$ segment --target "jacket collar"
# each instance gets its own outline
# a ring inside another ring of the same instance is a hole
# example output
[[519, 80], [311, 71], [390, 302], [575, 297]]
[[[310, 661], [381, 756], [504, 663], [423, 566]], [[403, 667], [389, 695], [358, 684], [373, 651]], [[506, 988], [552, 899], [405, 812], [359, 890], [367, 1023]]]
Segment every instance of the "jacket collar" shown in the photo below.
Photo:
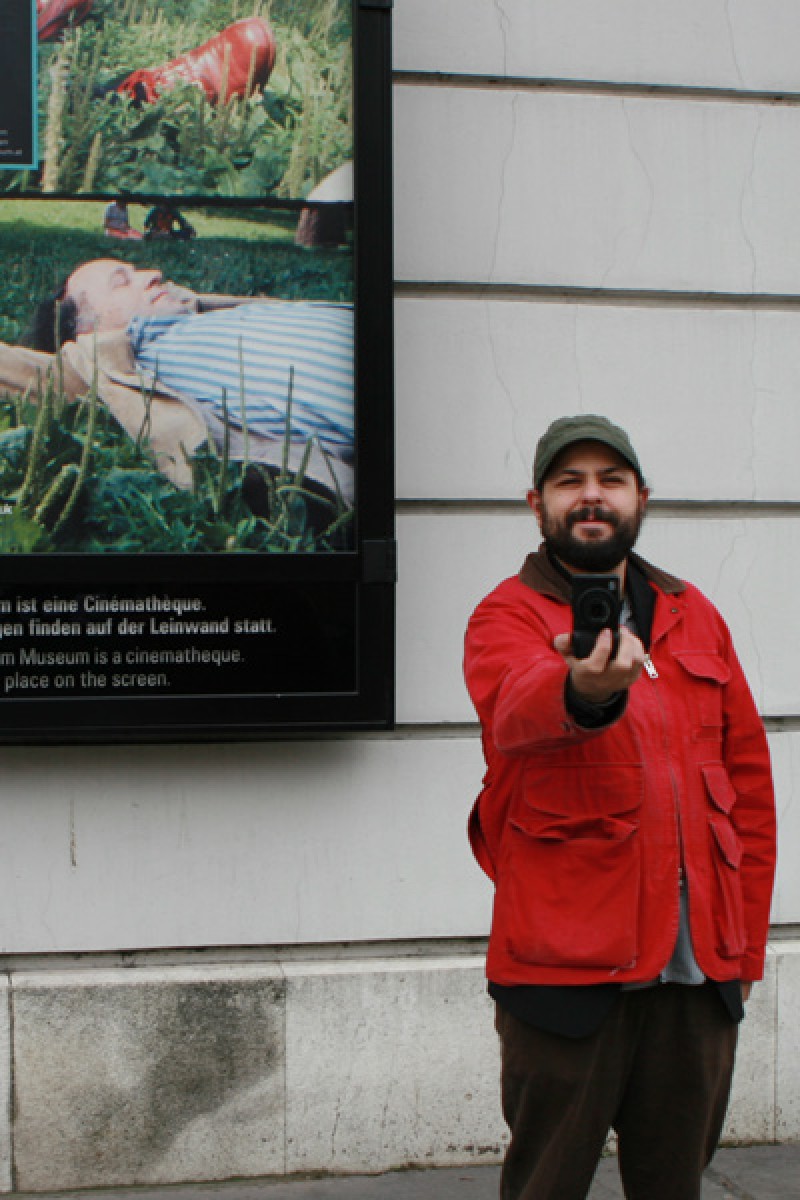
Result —
[[[564, 575], [552, 564], [542, 543], [538, 550], [528, 555], [519, 573], [520, 581], [535, 591], [558, 601], [570, 603], [570, 588], [568, 578]], [[662, 592], [669, 595], [677, 595], [685, 591], [686, 586], [683, 581], [652, 565], [638, 555], [632, 552], [629, 556], [629, 563], [643, 575], [646, 580]]]

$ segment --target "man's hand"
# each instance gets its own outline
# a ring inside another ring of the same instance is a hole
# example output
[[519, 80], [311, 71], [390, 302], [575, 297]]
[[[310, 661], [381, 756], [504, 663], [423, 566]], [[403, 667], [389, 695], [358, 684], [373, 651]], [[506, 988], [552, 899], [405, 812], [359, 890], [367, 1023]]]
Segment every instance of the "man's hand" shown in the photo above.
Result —
[[741, 981], [742, 1001], [746, 1004], [750, 998], [753, 985], [753, 983], [749, 981]]
[[611, 631], [605, 628], [600, 632], [592, 652], [586, 659], [576, 659], [570, 654], [571, 638], [570, 634], [559, 634], [554, 640], [554, 647], [564, 658], [570, 670], [572, 687], [577, 697], [591, 703], [604, 703], [614, 695], [629, 688], [638, 678], [641, 673], [645, 657], [645, 651], [641, 641], [626, 628], [622, 626], [619, 631], [619, 645], [617, 656], [610, 658], [613, 644]]

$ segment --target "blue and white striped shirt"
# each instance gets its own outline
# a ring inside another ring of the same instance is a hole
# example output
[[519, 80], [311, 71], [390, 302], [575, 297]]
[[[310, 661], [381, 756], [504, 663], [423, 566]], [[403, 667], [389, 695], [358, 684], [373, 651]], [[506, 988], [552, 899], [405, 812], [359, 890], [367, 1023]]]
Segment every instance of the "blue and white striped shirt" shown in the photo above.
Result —
[[151, 371], [158, 381], [210, 407], [217, 417], [241, 428], [244, 416], [249, 432], [282, 441], [286, 431], [290, 373], [292, 369], [291, 437], [294, 442], [316, 438], [326, 451], [347, 461], [352, 458], [354, 439], [353, 345], [354, 331], [352, 306], [322, 303], [277, 301], [265, 303], [247, 303], [216, 311], [158, 317], [135, 317], [127, 330], [138, 367]]

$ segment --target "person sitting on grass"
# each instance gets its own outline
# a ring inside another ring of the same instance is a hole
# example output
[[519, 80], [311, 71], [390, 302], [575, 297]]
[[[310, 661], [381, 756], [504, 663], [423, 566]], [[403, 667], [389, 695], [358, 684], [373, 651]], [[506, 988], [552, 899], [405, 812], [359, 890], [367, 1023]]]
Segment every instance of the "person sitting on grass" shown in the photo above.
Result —
[[[210, 436], [219, 449], [233, 459], [263, 464], [272, 471], [303, 469], [305, 484], [328, 500], [352, 505], [354, 494], [353, 310], [350, 304], [201, 295], [164, 279], [160, 271], [113, 259], [96, 259], [80, 264], [36, 310], [24, 342], [33, 349], [27, 364], [34, 370], [50, 367], [58, 350], [65, 389], [75, 398], [86, 393], [96, 375], [98, 396], [132, 438], [146, 436], [161, 470], [180, 487], [192, 486], [191, 457]], [[7, 355], [0, 355], [0, 387], [12, 385], [8, 374], [25, 375], [19, 358], [3, 369]]]
[[144, 223], [145, 231], [144, 236], [145, 240], [155, 240], [174, 239], [187, 241], [195, 236], [195, 229], [171, 202], [162, 202], [153, 206], [148, 212]]
[[104, 212], [104, 231], [107, 236], [125, 240], [141, 240], [144, 235], [130, 226], [127, 201], [123, 197], [119, 197], [108, 204]]

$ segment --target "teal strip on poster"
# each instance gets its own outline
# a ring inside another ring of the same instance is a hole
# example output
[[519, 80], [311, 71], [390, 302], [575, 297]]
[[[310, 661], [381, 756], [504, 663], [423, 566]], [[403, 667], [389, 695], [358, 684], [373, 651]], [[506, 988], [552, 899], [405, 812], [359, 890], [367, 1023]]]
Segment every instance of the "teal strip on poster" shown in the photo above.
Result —
[[35, 0], [3, 0], [0, 10], [0, 170], [34, 169], [38, 167], [37, 93], [37, 29]]

